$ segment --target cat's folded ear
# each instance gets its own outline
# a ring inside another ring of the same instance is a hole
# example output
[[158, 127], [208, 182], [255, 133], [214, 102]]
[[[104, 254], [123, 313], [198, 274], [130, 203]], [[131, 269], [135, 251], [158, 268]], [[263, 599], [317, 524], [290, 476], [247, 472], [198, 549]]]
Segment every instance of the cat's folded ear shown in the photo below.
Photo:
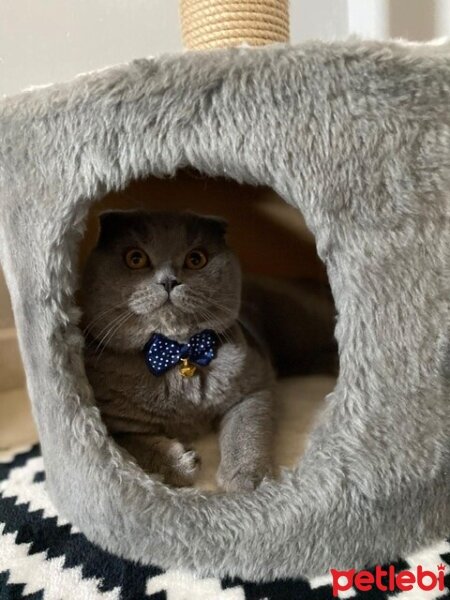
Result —
[[106, 245], [115, 239], [125, 231], [130, 225], [132, 223], [139, 221], [139, 216], [138, 211], [116, 210], [110, 210], [104, 212], [99, 215], [99, 224], [100, 228], [97, 246], [100, 247]]
[[125, 215], [124, 211], [117, 211], [112, 210], [103, 212], [99, 216], [99, 224], [100, 228], [97, 246], [104, 246], [118, 235], [119, 231], [123, 228]]
[[216, 235], [221, 237], [225, 237], [228, 229], [228, 221], [224, 218], [219, 216], [211, 215], [200, 215], [199, 217], [201, 220], [208, 228], [211, 231]]

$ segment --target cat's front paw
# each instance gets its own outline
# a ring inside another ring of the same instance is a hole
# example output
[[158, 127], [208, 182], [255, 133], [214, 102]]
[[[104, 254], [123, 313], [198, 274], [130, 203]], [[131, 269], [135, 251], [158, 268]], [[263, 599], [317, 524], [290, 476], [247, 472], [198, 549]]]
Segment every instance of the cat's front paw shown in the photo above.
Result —
[[252, 491], [258, 487], [258, 486], [265, 477], [271, 476], [271, 471], [270, 467], [249, 467], [243, 466], [233, 470], [227, 470], [223, 468], [219, 468], [217, 475], [217, 481], [219, 486], [224, 490], [228, 492], [244, 491]]
[[201, 467], [201, 459], [198, 453], [193, 449], [184, 447], [182, 443], [174, 440], [167, 454], [168, 460], [163, 473], [165, 482], [172, 485], [179, 486], [192, 486]]

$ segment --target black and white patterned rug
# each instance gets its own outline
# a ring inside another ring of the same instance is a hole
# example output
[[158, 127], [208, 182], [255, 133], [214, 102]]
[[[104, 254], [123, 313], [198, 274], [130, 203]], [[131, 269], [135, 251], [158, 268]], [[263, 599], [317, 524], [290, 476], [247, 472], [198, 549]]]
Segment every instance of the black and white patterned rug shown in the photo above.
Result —
[[[121, 559], [102, 550], [90, 542], [77, 530], [57, 514], [46, 492], [43, 464], [39, 446], [12, 455], [0, 457], [0, 600], [26, 599], [31, 600], [288, 600], [325, 600], [333, 598], [331, 574], [313, 579], [285, 580], [262, 584], [246, 582], [236, 579], [221, 580], [212, 578], [200, 579], [189, 573], [175, 570], [164, 571]], [[339, 593], [338, 597], [373, 600], [392, 598], [399, 600], [437, 600], [450, 599], [450, 540], [439, 543], [394, 564], [396, 572], [408, 570], [415, 574], [419, 566], [441, 574], [445, 588], [426, 591], [415, 586], [409, 591], [382, 592], [377, 589], [363, 592], [353, 587]]]

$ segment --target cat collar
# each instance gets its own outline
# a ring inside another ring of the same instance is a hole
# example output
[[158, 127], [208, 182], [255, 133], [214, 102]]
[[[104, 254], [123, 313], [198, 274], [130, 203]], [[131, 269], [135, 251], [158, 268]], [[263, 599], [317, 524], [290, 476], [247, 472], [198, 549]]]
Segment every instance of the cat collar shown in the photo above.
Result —
[[185, 377], [192, 377], [195, 373], [198, 366], [205, 367], [215, 358], [219, 341], [218, 335], [212, 330], [204, 330], [189, 338], [188, 343], [180, 343], [159, 333], [154, 333], [144, 348], [144, 355], [147, 366], [151, 373], [156, 376], [161, 376], [176, 365], [180, 365], [179, 370], [180, 374]]

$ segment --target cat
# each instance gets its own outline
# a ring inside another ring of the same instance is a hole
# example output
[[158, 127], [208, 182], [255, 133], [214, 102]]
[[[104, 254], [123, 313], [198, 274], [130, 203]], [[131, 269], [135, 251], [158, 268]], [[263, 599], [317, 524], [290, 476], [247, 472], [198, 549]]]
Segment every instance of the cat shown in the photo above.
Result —
[[217, 476], [218, 486], [227, 491], [250, 491], [273, 473], [272, 446], [274, 427], [274, 407], [273, 392], [275, 376], [268, 350], [250, 324], [245, 327], [240, 323], [242, 288], [242, 277], [239, 261], [226, 243], [226, 222], [219, 218], [183, 213], [133, 211], [110, 211], [100, 215], [100, 232], [97, 244], [88, 259], [83, 275], [81, 292], [86, 341], [85, 356], [86, 371], [104, 422], [110, 434], [147, 472], [160, 474], [166, 483], [178, 486], [193, 485], [200, 466], [200, 458], [190, 445], [195, 438], [212, 429], [218, 428], [221, 458]]

